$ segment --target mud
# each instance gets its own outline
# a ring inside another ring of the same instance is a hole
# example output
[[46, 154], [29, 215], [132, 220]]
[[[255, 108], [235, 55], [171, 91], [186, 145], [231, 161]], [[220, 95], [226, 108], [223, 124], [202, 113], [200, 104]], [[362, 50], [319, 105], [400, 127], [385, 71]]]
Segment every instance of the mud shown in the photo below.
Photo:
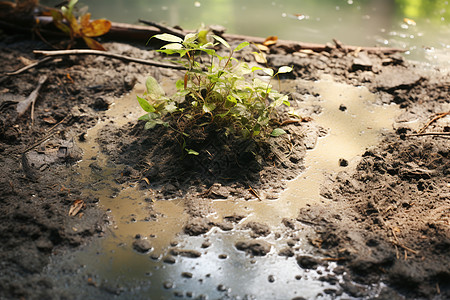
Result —
[[[84, 194], [87, 183], [75, 176], [81, 154], [80, 149], [89, 131], [100, 120], [109, 124], [100, 130], [98, 144], [113, 172], [116, 183], [109, 188], [116, 194], [127, 185], [136, 184], [139, 189], [151, 191], [146, 202], [149, 219], [162, 218], [155, 208], [160, 201], [182, 198], [188, 219], [180, 230], [180, 237], [197, 236], [203, 239], [192, 248], [186, 248], [174, 242], [164, 259], [154, 253], [155, 260], [163, 259], [166, 264], [176, 264], [181, 259], [203, 259], [219, 241], [203, 238], [207, 233], [216, 230], [238, 236], [232, 243], [237, 250], [248, 253], [247, 260], [257, 260], [260, 265], [272, 258], [267, 254], [274, 250], [282, 258], [293, 258], [299, 268], [315, 271], [318, 279], [326, 284], [321, 296], [388, 299], [417, 298], [450, 298], [450, 191], [449, 136], [411, 136], [437, 114], [450, 111], [450, 78], [447, 70], [429, 69], [404, 60], [401, 56], [334, 51], [320, 54], [288, 53], [274, 47], [268, 58], [270, 66], [292, 65], [295, 72], [282, 79], [314, 81], [329, 75], [333, 81], [365, 87], [377, 95], [375, 101], [378, 105], [396, 103], [402, 108], [402, 113], [394, 122], [395, 133], [386, 134], [380, 144], [361, 152], [354, 168], [339, 160], [342, 171], [329, 174], [321, 189], [322, 202], [309, 204], [292, 217], [280, 220], [279, 228], [272, 228], [270, 220], [244, 222], [249, 214], [242, 212], [214, 218], [214, 201], [245, 200], [249, 202], [270, 201], [277, 199], [288, 183], [305, 171], [304, 159], [307, 150], [315, 147], [318, 138], [329, 133], [314, 122], [314, 117], [322, 111], [320, 105], [301, 110], [304, 122], [286, 126], [287, 135], [274, 139], [264, 147], [243, 141], [226, 139], [212, 131], [195, 142], [202, 154], [181, 159], [180, 145], [172, 133], [159, 128], [149, 133], [138, 120], [121, 125], [110, 121], [106, 112], [119, 97], [129, 92], [149, 74], [162, 81], [175, 79], [180, 74], [175, 71], [122, 62], [102, 57], [63, 57], [16, 76], [3, 75], [35, 59], [31, 50], [45, 49], [46, 45], [27, 37], [2, 33], [0, 43], [1, 82], [0, 123], [0, 162], [2, 170], [0, 210], [0, 299], [69, 299], [83, 297], [58, 283], [57, 276], [68, 277], [62, 271], [53, 277], [44, 272], [52, 257], [77, 251], [81, 246], [96, 242], [112, 234], [115, 222], [107, 211], [97, 205], [98, 197]], [[97, 298], [105, 298], [123, 293], [120, 288], [97, 284], [93, 278], [78, 278], [70, 271], [79, 268], [68, 259], [66, 269], [71, 279]], [[37, 101], [32, 122], [29, 111], [19, 118], [14, 107], [34, 90], [42, 73], [48, 76]], [[107, 42], [106, 47], [112, 52], [149, 59], [159, 55], [142, 47]], [[320, 96], [301, 86], [290, 92], [294, 108], [300, 108], [299, 103]], [[130, 243], [139, 254], [152, 252], [152, 241], [136, 232]], [[267, 296], [286, 295], [278, 274], [264, 274], [267, 283], [278, 287]], [[246, 296], [220, 283], [211, 297], [220, 298]], [[426, 132], [449, 132], [449, 115], [430, 124]], [[162, 286], [173, 296], [202, 296], [189, 291], [181, 292], [168, 280]], [[81, 198], [85, 204], [76, 216], [68, 216], [71, 205]], [[93, 174], [105, 170], [94, 155], [88, 163]], [[306, 234], [309, 244], [306, 251], [299, 234]], [[184, 271], [182, 277], [188, 280], [198, 274]], [[253, 61], [251, 52], [243, 52], [244, 60]], [[221, 253], [220, 259], [226, 261], [233, 253]], [[335, 110], [346, 111], [346, 106], [337, 106]], [[291, 286], [303, 278], [290, 280]], [[371, 286], [382, 287], [375, 293]]]

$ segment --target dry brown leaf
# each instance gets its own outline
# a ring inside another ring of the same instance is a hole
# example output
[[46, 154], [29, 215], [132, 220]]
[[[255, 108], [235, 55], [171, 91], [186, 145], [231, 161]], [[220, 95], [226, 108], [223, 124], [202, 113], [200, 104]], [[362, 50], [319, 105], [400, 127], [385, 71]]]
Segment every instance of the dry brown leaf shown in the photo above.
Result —
[[265, 46], [269, 46], [273, 45], [277, 43], [278, 37], [276, 36], [271, 36], [267, 37], [265, 41], [262, 44]]
[[69, 216], [76, 216], [78, 213], [85, 205], [84, 201], [80, 199], [78, 199], [73, 202], [69, 210]]
[[261, 51], [268, 52], [270, 51], [269, 47], [266, 46], [261, 44], [255, 44], [257, 48]]
[[49, 117], [44, 117], [42, 118], [45, 123], [50, 124], [55, 124], [57, 123], [56, 119], [55, 119], [51, 116], [47, 116]]
[[21, 56], [19, 56], [19, 60], [26, 66], [30, 65], [34, 62], [33, 61], [25, 57]]
[[264, 53], [260, 52], [253, 52], [253, 54], [255, 58], [256, 62], [260, 63], [261, 64], [266, 64], [267, 62], [266, 55]]

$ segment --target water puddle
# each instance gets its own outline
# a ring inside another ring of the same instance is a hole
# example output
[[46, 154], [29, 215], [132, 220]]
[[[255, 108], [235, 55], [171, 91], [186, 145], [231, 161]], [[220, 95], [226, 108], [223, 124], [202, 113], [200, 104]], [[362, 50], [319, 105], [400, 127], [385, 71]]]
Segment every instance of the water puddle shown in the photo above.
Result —
[[[333, 286], [318, 279], [328, 274], [336, 267], [335, 262], [312, 271], [299, 268], [294, 256], [289, 258], [278, 256], [278, 252], [291, 237], [278, 228], [283, 218], [296, 217], [300, 207], [325, 201], [319, 195], [320, 185], [326, 173], [336, 172], [345, 169], [338, 164], [339, 159], [348, 160], [350, 169], [356, 164], [358, 155], [367, 147], [378, 143], [382, 130], [389, 130], [397, 110], [395, 106], [374, 106], [375, 96], [366, 89], [336, 83], [326, 78], [318, 82], [297, 81], [287, 83], [289, 90], [301, 86], [321, 96], [304, 102], [304, 106], [319, 105], [324, 109], [314, 120], [328, 130], [328, 134], [318, 140], [315, 148], [306, 154], [306, 171], [288, 184], [288, 188], [278, 200], [250, 201], [235, 199], [213, 202], [212, 207], [217, 212], [213, 217], [221, 220], [223, 216], [235, 213], [249, 215], [245, 221], [260, 221], [272, 227], [272, 233], [264, 239], [274, 246], [267, 256], [250, 258], [244, 252], [236, 250], [235, 244], [239, 239], [248, 240], [248, 231], [222, 231], [216, 228], [204, 236], [194, 237], [178, 236], [188, 217], [184, 210], [183, 200], [178, 199], [152, 202], [151, 191], [140, 190], [136, 184], [120, 186], [113, 180], [123, 167], [112, 164], [106, 155], [102, 154], [96, 140], [99, 131], [110, 122], [119, 127], [130, 121], [135, 121], [142, 112], [136, 100], [136, 94], [143, 94], [143, 86], [139, 86], [129, 95], [117, 100], [107, 113], [109, 119], [100, 122], [87, 133], [85, 142], [80, 145], [84, 151], [83, 159], [79, 164], [75, 179], [87, 185], [84, 194], [98, 197], [100, 207], [108, 211], [114, 224], [106, 238], [98, 240], [77, 253], [65, 258], [54, 258], [47, 271], [60, 281], [67, 291], [86, 298], [109, 299], [111, 293], [122, 299], [168, 299], [174, 296], [205, 299], [214, 299], [229, 296], [253, 295], [259, 298], [290, 298], [298, 296], [309, 298], [332, 298], [332, 295], [324, 295], [322, 291]], [[137, 233], [150, 242], [152, 248], [146, 255], [133, 250], [132, 244]], [[307, 228], [303, 228], [297, 233], [298, 253], [307, 253], [310, 247], [304, 238]], [[173, 247], [183, 249], [195, 249], [197, 258], [169, 254]], [[73, 273], [60, 275], [66, 264], [77, 265], [78, 283], [74, 280]], [[340, 274], [336, 279], [343, 280]]]
[[[392, 130], [392, 121], [398, 112], [397, 105], [381, 106], [374, 104], [376, 96], [363, 87], [356, 87], [334, 82], [325, 76], [322, 80], [314, 82], [306, 81], [295, 81], [286, 83], [283, 89], [294, 90], [296, 84], [308, 89], [313, 94], [320, 94], [319, 101], [314, 97], [303, 105], [307, 106], [318, 105], [322, 107], [322, 112], [314, 117], [314, 121], [324, 128], [328, 130], [328, 134], [318, 140], [314, 149], [307, 152], [305, 160], [306, 170], [296, 179], [288, 182], [288, 187], [278, 200], [270, 201], [250, 201], [234, 200], [232, 206], [229, 201], [214, 201], [214, 207], [218, 214], [218, 218], [242, 211], [250, 213], [248, 220], [259, 221], [274, 226], [279, 225], [283, 218], [297, 217], [299, 209], [309, 204], [315, 204], [325, 201], [320, 195], [320, 186], [323, 182], [326, 174], [336, 172], [355, 167], [358, 161], [358, 155], [362, 154], [367, 147], [377, 144], [380, 140], [382, 132]], [[339, 163], [340, 158], [344, 160], [349, 164], [344, 169]]]

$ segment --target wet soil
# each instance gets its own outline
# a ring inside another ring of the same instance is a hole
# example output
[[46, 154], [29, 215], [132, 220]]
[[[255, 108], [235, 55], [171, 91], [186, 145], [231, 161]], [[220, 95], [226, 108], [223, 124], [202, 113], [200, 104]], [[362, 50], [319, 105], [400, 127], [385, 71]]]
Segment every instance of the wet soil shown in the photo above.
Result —
[[[450, 111], [450, 78], [448, 71], [428, 68], [406, 61], [399, 55], [348, 53], [337, 50], [321, 53], [289, 53], [274, 47], [267, 56], [270, 67], [293, 65], [294, 72], [281, 79], [319, 80], [324, 74], [336, 81], [358, 86], [364, 85], [377, 95], [378, 104], [398, 103], [403, 113], [393, 123], [395, 133], [384, 136], [381, 143], [363, 152], [356, 168], [348, 168], [345, 160], [339, 161], [343, 171], [328, 176], [321, 189], [322, 203], [313, 203], [300, 210], [297, 217], [282, 220], [283, 235], [295, 237], [299, 227], [310, 226], [309, 243], [313, 250], [310, 255], [304, 255], [294, 237], [279, 252], [279, 256], [295, 257], [300, 268], [314, 269], [338, 262], [333, 275], [323, 276], [322, 280], [336, 287], [323, 293], [336, 297], [343, 294], [357, 298], [400, 299], [404, 298], [445, 299], [450, 297], [450, 144], [448, 136], [431, 135], [411, 136], [436, 115]], [[0, 42], [1, 85], [0, 90], [0, 164], [4, 174], [0, 182], [0, 299], [40, 299], [77, 298], [43, 273], [51, 255], [74, 251], [79, 247], [107, 235], [112, 221], [97, 205], [98, 198], [83, 195], [84, 183], [73, 180], [74, 167], [82, 156], [79, 145], [83, 143], [88, 130], [100, 120], [108, 120], [105, 112], [117, 98], [131, 91], [134, 85], [150, 74], [160, 81], [177, 79], [178, 71], [122, 62], [103, 57], [62, 57], [18, 75], [3, 75], [36, 60], [31, 51], [48, 47], [25, 36], [2, 34]], [[202, 155], [182, 157], [180, 146], [173, 133], [162, 128], [147, 132], [138, 120], [120, 126], [112, 122], [102, 129], [98, 142], [111, 163], [124, 167], [115, 175], [118, 190], [124, 183], [139, 183], [140, 188], [153, 191], [147, 200], [150, 218], [159, 218], [151, 209], [155, 201], [183, 198], [189, 219], [184, 225], [182, 234], [193, 236], [202, 235], [214, 228], [249, 232], [248, 239], [235, 241], [235, 248], [252, 256], [266, 256], [272, 245], [263, 239], [272, 231], [264, 222], [239, 223], [247, 215], [228, 215], [219, 221], [209, 218], [214, 212], [211, 200], [240, 198], [261, 201], [276, 199], [289, 181], [305, 170], [303, 160], [307, 149], [314, 148], [317, 138], [327, 134], [327, 130], [314, 123], [314, 115], [320, 113], [320, 106], [303, 111], [304, 122], [286, 125], [287, 135], [272, 139], [264, 146], [225, 137], [214, 132], [195, 142]], [[23, 116], [17, 116], [16, 105], [33, 91], [44, 74], [48, 76], [35, 105], [33, 123], [28, 110]], [[147, 59], [158, 58], [158, 54], [142, 47], [108, 42], [105, 47], [112, 52]], [[288, 91], [294, 107], [314, 96], [306, 87]], [[433, 122], [424, 132], [449, 132], [449, 115]], [[147, 252], [149, 244], [137, 238], [133, 245], [136, 251]], [[74, 216], [69, 215], [69, 209], [78, 200], [83, 200], [82, 210]], [[198, 250], [173, 249], [172, 255], [198, 255]], [[383, 283], [383, 288], [374, 296], [368, 286]], [[90, 166], [93, 172], [100, 169], [93, 156]], [[254, 61], [248, 50], [242, 54], [245, 61]], [[86, 279], [85, 285], [95, 289], [95, 284]], [[337, 276], [344, 275], [342, 280], [338, 282]]]

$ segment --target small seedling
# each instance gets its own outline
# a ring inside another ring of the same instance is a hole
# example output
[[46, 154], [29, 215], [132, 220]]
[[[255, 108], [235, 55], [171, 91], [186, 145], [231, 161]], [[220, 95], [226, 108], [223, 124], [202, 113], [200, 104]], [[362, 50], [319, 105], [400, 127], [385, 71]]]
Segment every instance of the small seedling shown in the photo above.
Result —
[[[290, 106], [287, 95], [282, 94], [273, 89], [271, 84], [262, 80], [254, 75], [258, 70], [273, 78], [282, 73], [292, 72], [292, 68], [287, 66], [280, 67], [276, 73], [271, 69], [257, 66], [249, 67], [247, 63], [241, 62], [234, 58], [233, 54], [250, 45], [248, 42], [243, 42], [233, 49], [224, 39], [218, 36], [211, 35], [213, 42], [199, 43], [198, 34], [186, 34], [185, 39], [169, 34], [159, 34], [152, 37], [169, 43], [157, 51], [170, 55], [179, 55], [178, 63], [184, 65], [186, 69], [184, 76], [176, 82], [177, 92], [169, 98], [154, 77], [148, 77], [146, 84], [146, 91], [142, 97], [137, 97], [142, 108], [148, 112], [139, 119], [146, 121], [145, 128], [151, 129], [158, 125], [169, 127], [179, 133], [182, 138], [180, 143], [185, 151], [189, 154], [199, 155], [196, 150], [188, 149], [190, 137], [197, 132], [204, 131], [208, 127], [222, 132], [226, 135], [232, 135], [246, 139], [252, 139], [258, 142], [270, 136], [276, 137], [286, 133], [283, 129], [275, 127], [273, 121], [278, 119], [277, 108], [282, 105]], [[214, 49], [219, 43], [230, 50], [229, 55], [221, 56]], [[200, 57], [204, 60], [206, 55], [207, 65], [200, 64]]]
[[77, 19], [74, 12], [74, 7], [78, 0], [70, 0], [67, 6], [62, 6], [61, 11], [57, 10], [53, 10], [50, 12], [52, 16], [54, 25], [70, 37], [69, 49], [75, 43], [75, 39], [82, 38], [88, 47], [92, 49], [105, 51], [104, 47], [100, 43], [93, 39], [93, 38], [107, 33], [111, 27], [111, 22], [105, 19], [101, 19], [90, 21], [91, 13], [86, 13]]

